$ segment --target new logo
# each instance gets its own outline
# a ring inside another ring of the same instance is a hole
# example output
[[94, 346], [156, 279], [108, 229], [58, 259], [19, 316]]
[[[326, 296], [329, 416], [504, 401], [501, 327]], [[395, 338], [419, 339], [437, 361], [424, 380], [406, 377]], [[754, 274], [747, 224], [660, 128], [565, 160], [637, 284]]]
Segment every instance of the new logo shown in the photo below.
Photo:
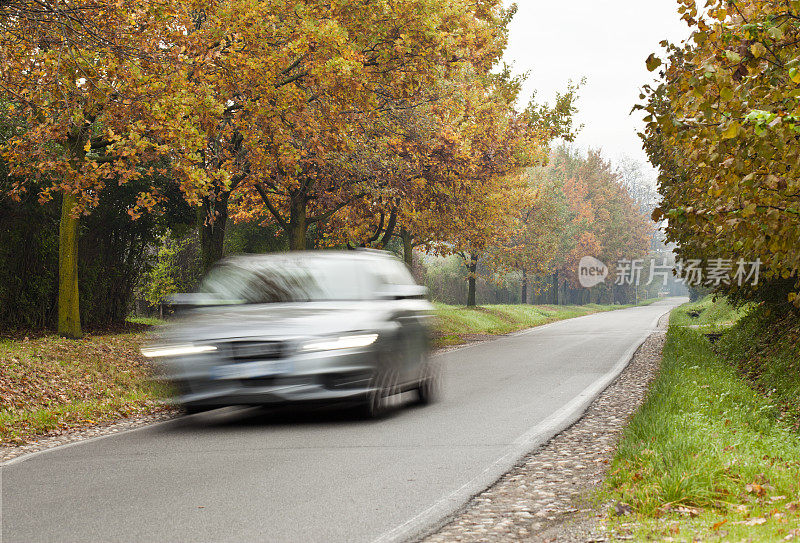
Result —
[[601, 283], [605, 282], [609, 272], [608, 268], [604, 263], [593, 257], [587, 256], [581, 259], [578, 267], [579, 281], [584, 288], [591, 288]]

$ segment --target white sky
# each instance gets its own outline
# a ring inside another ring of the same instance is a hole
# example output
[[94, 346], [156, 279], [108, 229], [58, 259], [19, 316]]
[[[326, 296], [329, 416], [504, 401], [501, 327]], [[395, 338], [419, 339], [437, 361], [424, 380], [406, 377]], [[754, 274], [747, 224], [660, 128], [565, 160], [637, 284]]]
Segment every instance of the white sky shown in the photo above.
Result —
[[585, 124], [576, 142], [579, 147], [601, 147], [606, 157], [614, 159], [624, 154], [643, 162], [647, 159], [636, 134], [642, 127], [641, 116], [628, 115], [638, 99], [640, 87], [654, 79], [645, 66], [645, 60], [651, 52], [660, 52], [659, 42], [664, 39], [679, 41], [687, 37], [688, 27], [679, 19], [676, 0], [517, 0], [518, 12], [511, 24], [510, 42], [504, 60], [513, 65], [515, 73], [531, 72], [522, 94], [526, 103], [535, 89], [537, 100], [551, 102], [557, 91], [565, 89], [569, 80], [577, 81], [586, 76], [586, 83], [580, 90], [578, 124]]

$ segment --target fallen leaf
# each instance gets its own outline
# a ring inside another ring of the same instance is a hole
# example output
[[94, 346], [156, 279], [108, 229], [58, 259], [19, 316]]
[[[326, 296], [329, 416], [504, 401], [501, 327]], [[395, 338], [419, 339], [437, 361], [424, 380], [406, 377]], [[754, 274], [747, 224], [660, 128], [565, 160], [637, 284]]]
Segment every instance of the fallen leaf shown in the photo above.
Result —
[[725, 519], [721, 521], [714, 524], [713, 524], [711, 529], [714, 531], [718, 531], [722, 526], [728, 522], [728, 521], [729, 520]]
[[754, 483], [746, 484], [745, 488], [746, 492], [754, 494], [759, 497], [764, 495], [766, 491], [760, 484]]

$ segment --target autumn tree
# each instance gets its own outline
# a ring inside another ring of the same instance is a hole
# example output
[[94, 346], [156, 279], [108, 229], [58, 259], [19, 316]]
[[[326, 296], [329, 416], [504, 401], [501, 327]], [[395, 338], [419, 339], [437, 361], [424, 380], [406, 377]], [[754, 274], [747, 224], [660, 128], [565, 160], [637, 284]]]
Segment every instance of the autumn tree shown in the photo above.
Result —
[[643, 137], [651, 162], [660, 168], [659, 188], [664, 200], [653, 216], [658, 220], [668, 220], [667, 239], [678, 244], [677, 254], [684, 259], [721, 259], [735, 266], [738, 261], [763, 261], [761, 285], [722, 283], [716, 289], [741, 300], [772, 298], [777, 301], [798, 300], [800, 257], [800, 181], [795, 173], [800, 167], [800, 106], [797, 89], [800, 84], [800, 61], [797, 44], [800, 39], [800, 3], [795, 1], [761, 0], [709, 1], [702, 15], [692, 1], [679, 1], [678, 10], [692, 31], [691, 39], [679, 44], [663, 42], [666, 52], [662, 59], [653, 54], [647, 61], [648, 68], [659, 73], [657, 85], [644, 87], [642, 108], [646, 113], [647, 126]]
[[[468, 305], [474, 305], [476, 276], [479, 261], [489, 248], [501, 244], [512, 229], [511, 223], [519, 207], [524, 207], [535, 195], [523, 178], [525, 167], [546, 162], [550, 140], [570, 135], [575, 87], [558, 96], [553, 108], [532, 102], [523, 112], [514, 108], [523, 77], [512, 77], [507, 67], [496, 73], [463, 73], [461, 78], [444, 84], [438, 100], [428, 108], [421, 108], [424, 129], [412, 131], [414, 137], [400, 140], [402, 162], [405, 166], [399, 185], [388, 184], [392, 215], [397, 220], [386, 224], [394, 226], [403, 243], [407, 264], [415, 245], [442, 254], [454, 253], [461, 255], [468, 273]], [[382, 220], [370, 224], [369, 231], [376, 225], [380, 229]]]
[[[606, 263], [613, 279], [617, 262], [622, 259], [635, 259], [644, 257], [648, 252], [650, 237], [654, 227], [638, 202], [632, 198], [618, 168], [605, 159], [598, 149], [583, 153], [562, 145], [555, 149], [547, 166], [534, 172], [539, 185], [547, 188], [539, 205], [552, 205], [549, 223], [553, 226], [539, 233], [556, 239], [539, 238], [550, 244], [549, 264], [538, 276], [540, 290], [550, 290], [558, 301], [560, 291], [564, 291], [578, 297], [577, 302], [584, 302], [586, 294], [579, 285], [578, 264], [583, 257], [592, 256]], [[598, 287], [589, 295], [598, 299], [604, 296], [613, 301], [617, 293], [613, 284]], [[528, 243], [536, 242], [536, 237], [532, 237], [526, 238]]]
[[542, 289], [546, 278], [560, 266], [560, 261], [568, 235], [567, 229], [570, 225], [570, 214], [561, 185], [546, 175], [544, 168], [528, 168], [525, 177], [529, 189], [523, 198], [516, 200], [508, 212], [513, 214], [507, 235], [489, 251], [490, 269], [515, 272], [521, 276], [521, 302], [527, 303], [529, 293], [533, 288]]
[[[569, 199], [575, 210], [580, 222], [577, 229], [579, 243], [570, 254], [562, 271], [562, 280], [573, 289], [579, 289], [577, 269], [578, 261], [584, 256], [594, 256], [607, 264], [611, 278], [616, 277], [618, 261], [640, 259], [647, 255], [650, 243], [650, 234], [653, 229], [651, 221], [631, 195], [620, 176], [611, 163], [604, 158], [599, 150], [589, 150], [585, 157], [579, 156], [568, 171], [571, 175], [566, 183], [571, 194]], [[611, 295], [611, 300], [615, 301], [615, 285], [607, 283], [598, 289]]]
[[[6, 102], [13, 115], [21, 119], [21, 126], [0, 150], [16, 180], [10, 194], [17, 197], [27, 191], [38, 191], [40, 201], [61, 198], [61, 214], [59, 248], [59, 333], [71, 337], [81, 336], [78, 294], [77, 236], [80, 216], [97, 204], [107, 183], [125, 183], [148, 173], [146, 165], [156, 165], [165, 155], [160, 139], [152, 137], [159, 129], [157, 97], [170, 87], [172, 52], [166, 45], [174, 42], [181, 34], [180, 11], [165, 3], [132, 3], [123, 1], [113, 3], [77, 2], [49, 16], [14, 16], [3, 19], [0, 37], [0, 99]], [[36, 6], [47, 12], [46, 2]], [[146, 202], [151, 196], [143, 195], [141, 199]]]
[[[384, 192], [382, 175], [386, 146], [392, 146], [390, 118], [436, 99], [425, 90], [437, 81], [466, 68], [490, 66], [498, 55], [504, 12], [498, 1], [475, 4], [458, 0], [443, 2], [408, 0], [394, 3], [296, 5], [292, 3], [266, 3], [253, 6], [248, 2], [225, 4], [234, 14], [224, 14], [227, 22], [237, 30], [232, 47], [210, 60], [236, 86], [237, 94], [230, 100], [238, 105], [236, 114], [247, 155], [248, 175], [233, 197], [236, 220], [272, 221], [286, 232], [291, 249], [305, 249], [308, 228], [328, 221], [347, 206], [362, 201], [365, 195]], [[273, 21], [270, 25], [250, 23], [256, 21]]]

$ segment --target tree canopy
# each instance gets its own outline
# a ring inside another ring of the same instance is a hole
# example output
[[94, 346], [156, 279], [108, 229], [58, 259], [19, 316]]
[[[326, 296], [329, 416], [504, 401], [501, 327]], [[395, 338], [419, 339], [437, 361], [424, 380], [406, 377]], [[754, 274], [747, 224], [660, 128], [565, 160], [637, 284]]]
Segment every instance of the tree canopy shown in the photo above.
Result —
[[660, 168], [660, 191], [664, 199], [654, 218], [667, 221], [668, 240], [678, 243], [678, 252], [684, 259], [721, 260], [735, 269], [738, 262], [762, 261], [762, 285], [729, 281], [717, 286], [718, 290], [745, 300], [760, 296], [766, 283], [778, 287], [778, 296], [798, 302], [798, 268], [800, 264], [800, 182], [796, 173], [800, 166], [800, 58], [797, 47], [800, 36], [800, 2], [777, 0], [708, 1], [702, 14], [692, 1], [681, 0], [679, 10], [692, 31], [691, 39], [681, 44], [662, 43], [667, 52], [663, 59], [653, 55], [646, 61], [651, 71], [659, 70], [659, 84], [646, 87], [639, 107], [646, 112], [647, 127], [643, 137], [651, 161]]

